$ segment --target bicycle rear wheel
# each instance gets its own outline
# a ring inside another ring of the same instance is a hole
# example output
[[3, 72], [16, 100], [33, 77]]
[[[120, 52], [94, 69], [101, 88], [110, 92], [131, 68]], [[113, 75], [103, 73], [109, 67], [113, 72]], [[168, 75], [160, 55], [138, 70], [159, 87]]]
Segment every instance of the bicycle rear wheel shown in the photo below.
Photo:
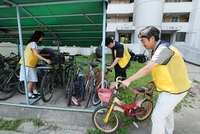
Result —
[[18, 81], [17, 86], [17, 90], [18, 88], [19, 93], [24, 94], [25, 94], [25, 90], [24, 81]]
[[14, 95], [17, 90], [17, 78], [16, 78], [12, 76], [11, 75], [11, 79], [9, 74], [3, 74], [5, 75], [1, 75], [1, 79], [4, 80], [1, 84], [0, 87], [0, 100], [6, 100], [10, 98]]
[[[92, 104], [95, 106], [99, 104], [100, 104], [101, 101], [98, 96], [98, 89], [102, 86], [100, 85], [99, 84], [100, 87], [95, 87], [95, 90], [92, 96]], [[104, 88], [108, 88], [110, 86], [108, 84], [108, 80], [104, 79]]]
[[92, 118], [93, 124], [94, 122], [95, 127], [103, 132], [108, 134], [111, 133], [116, 133], [114, 132], [118, 131], [119, 127], [120, 127], [121, 121], [118, 115], [113, 111], [111, 111], [109, 118], [107, 123], [104, 122], [105, 117], [109, 110], [108, 107], [104, 106], [99, 106], [101, 107], [96, 108], [94, 112], [93, 113]]
[[148, 118], [151, 114], [153, 110], [153, 103], [149, 100], [144, 100], [146, 101], [142, 102], [141, 107], [138, 108], [134, 110], [134, 113], [137, 115], [135, 116], [134, 116], [137, 121], [142, 121]]
[[71, 101], [72, 95], [74, 88], [74, 74], [71, 74], [71, 76], [69, 80], [68, 79], [67, 90], [67, 106], [70, 106], [71, 105]]
[[46, 102], [50, 101], [51, 97], [52, 98], [54, 90], [54, 80], [53, 76], [50, 72], [46, 72], [44, 76], [43, 77], [41, 85], [41, 97], [44, 102]]

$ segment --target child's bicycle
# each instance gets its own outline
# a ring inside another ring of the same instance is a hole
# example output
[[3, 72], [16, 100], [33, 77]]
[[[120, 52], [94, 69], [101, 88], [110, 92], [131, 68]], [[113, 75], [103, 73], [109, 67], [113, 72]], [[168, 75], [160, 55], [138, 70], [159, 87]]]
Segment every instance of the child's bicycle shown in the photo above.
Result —
[[[115, 86], [111, 85], [112, 86], [108, 89], [103, 88], [99, 89], [98, 94], [99, 97], [101, 101], [105, 102], [109, 102], [107, 106], [101, 106], [95, 109], [92, 116], [93, 124], [94, 122], [95, 127], [105, 133], [113, 133], [117, 131], [118, 131], [121, 122], [119, 117], [117, 113], [115, 112], [118, 111], [124, 113], [125, 115], [134, 117], [137, 121], [142, 121], [146, 119], [151, 115], [153, 108], [153, 104], [152, 99], [154, 90], [156, 87], [153, 81], [148, 82], [145, 86], [140, 87], [131, 89], [134, 95], [135, 93], [135, 96], [131, 104], [132, 105], [125, 105], [124, 102], [120, 101], [116, 96], [118, 93], [118, 88], [121, 84], [122, 80], [119, 76], [116, 80]], [[136, 123], [134, 121], [133, 124], [137, 127], [138, 127]], [[117, 107], [116, 103], [117, 104], [119, 105]]]

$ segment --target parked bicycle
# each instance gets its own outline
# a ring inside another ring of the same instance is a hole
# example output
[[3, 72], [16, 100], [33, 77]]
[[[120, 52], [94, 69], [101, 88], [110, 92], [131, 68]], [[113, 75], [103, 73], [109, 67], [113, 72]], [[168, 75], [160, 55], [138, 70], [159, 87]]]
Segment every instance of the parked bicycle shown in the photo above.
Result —
[[[153, 108], [153, 104], [152, 99], [155, 88], [156, 88], [154, 82], [152, 81], [149, 82], [144, 86], [136, 88], [133, 88], [132, 91], [135, 96], [131, 104], [132, 105], [127, 105], [122, 101], [121, 101], [116, 97], [118, 93], [119, 92], [118, 88], [120, 85], [122, 80], [119, 76], [116, 80], [116, 84], [114, 87], [113, 85], [108, 89], [105, 88], [99, 89], [98, 93], [100, 100], [104, 102], [108, 102], [108, 106], [101, 106], [95, 109], [92, 116], [93, 124], [94, 122], [95, 127], [105, 133], [113, 133], [117, 131], [118, 131], [121, 122], [120, 118], [116, 112], [117, 111], [121, 112], [128, 116], [134, 117], [137, 121], [142, 121], [146, 119], [151, 115]], [[137, 125], [134, 121], [133, 123], [137, 126]], [[115, 94], [114, 95], [115, 90], [117, 93]]]
[[37, 67], [38, 69], [45, 70], [45, 73], [43, 77], [42, 76], [41, 88], [40, 86], [41, 97], [44, 102], [48, 102], [52, 98], [55, 87], [57, 87], [61, 85], [63, 85], [63, 66], [61, 64], [65, 62], [65, 59], [63, 59], [63, 56], [66, 56], [70, 53], [65, 54], [67, 55], [64, 54], [60, 55], [55, 55], [52, 60], [52, 64], [50, 66], [42, 67]]
[[6, 57], [8, 58], [1, 59], [2, 67], [0, 71], [0, 100], [5, 100], [10, 98], [14, 95], [17, 90], [17, 85], [18, 79], [16, 73], [16, 67], [18, 63], [19, 62], [13, 59], [14, 58], [16, 57]]
[[[41, 69], [39, 69], [38, 68], [47, 66], [44, 64], [39, 64], [38, 63], [37, 68], [38, 66], [37, 71], [38, 82], [36, 84], [36, 88], [39, 89], [40, 89], [41, 84], [43, 76], [44, 76], [45, 72], [45, 70]], [[21, 94], [25, 94], [26, 93], [24, 83], [24, 81], [18, 81], [17, 86], [18, 90]], [[20, 68], [17, 68], [16, 71], [18, 78], [19, 80], [19, 74]], [[41, 91], [39, 90], [38, 90], [39, 92]]]
[[83, 64], [80, 66], [77, 65], [75, 59], [76, 56], [82, 56], [79, 54], [75, 54], [77, 55], [69, 55], [69, 61], [70, 61], [68, 66], [65, 67], [64, 72], [64, 78], [66, 85], [66, 89], [65, 96], [67, 100], [67, 106], [69, 106], [71, 105], [71, 101], [73, 101], [76, 105], [80, 105], [78, 103], [78, 99], [75, 97], [79, 97], [81, 98], [79, 99], [84, 99], [80, 97], [82, 97], [83, 97], [84, 93], [84, 88], [83, 73], [81, 73], [82, 67], [80, 67], [86, 64]]
[[[95, 79], [96, 77], [95, 81], [95, 85], [94, 90], [93, 89], [91, 100], [92, 98], [92, 104], [95, 106], [99, 104], [100, 104], [101, 101], [98, 96], [98, 91], [101, 87], [102, 81], [102, 71], [103, 73], [101, 66], [100, 69], [98, 69], [95, 73]], [[103, 82], [104, 88], [109, 88], [109, 83], [107, 79], [106, 80], [106, 76], [107, 76], [109, 72], [112, 72], [112, 70], [107, 68], [105, 72], [104, 73], [104, 80]], [[98, 62], [102, 63], [101, 60], [97, 59]], [[104, 64], [107, 66], [110, 66], [106, 64]]]
[[93, 60], [95, 59], [93, 59], [90, 64], [88, 73], [86, 77], [85, 84], [85, 89], [84, 100], [84, 104], [85, 108], [87, 108], [91, 100], [92, 95], [95, 87], [95, 78], [96, 80], [95, 73], [98, 66], [98, 63]]

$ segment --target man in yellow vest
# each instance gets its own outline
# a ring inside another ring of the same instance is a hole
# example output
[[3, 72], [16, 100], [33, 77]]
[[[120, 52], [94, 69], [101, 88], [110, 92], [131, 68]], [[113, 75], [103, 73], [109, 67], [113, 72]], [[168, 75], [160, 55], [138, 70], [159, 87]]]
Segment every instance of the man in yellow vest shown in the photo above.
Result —
[[121, 83], [125, 86], [129, 86], [131, 82], [136, 80], [146, 75], [151, 71], [153, 79], [156, 85], [157, 90], [160, 92], [158, 98], [157, 103], [152, 114], [152, 129], [151, 134], [173, 134], [174, 126], [174, 118], [173, 111], [176, 106], [185, 96], [190, 88], [191, 87], [186, 68], [184, 61], [182, 57], [175, 47], [174, 47], [164, 40], [159, 40], [160, 31], [156, 27], [148, 26], [140, 31], [138, 35], [143, 45], [147, 50], [151, 49], [153, 53], [151, 60], [147, 64], [147, 65], [142, 68], [137, 72], [127, 79]]
[[118, 42], [113, 40], [111, 37], [107, 37], [106, 40], [106, 46], [112, 50], [112, 54], [113, 60], [111, 61], [113, 61], [109, 67], [106, 67], [110, 69], [114, 67], [115, 69], [115, 78], [119, 76], [121, 76], [125, 78], [126, 78], [126, 70], [129, 66], [130, 68], [130, 59], [131, 57], [126, 47]]

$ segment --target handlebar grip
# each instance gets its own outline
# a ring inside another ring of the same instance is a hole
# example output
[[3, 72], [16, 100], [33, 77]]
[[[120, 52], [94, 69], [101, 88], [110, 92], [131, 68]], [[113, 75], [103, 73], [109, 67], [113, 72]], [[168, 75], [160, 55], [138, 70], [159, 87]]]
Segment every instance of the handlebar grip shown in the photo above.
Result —
[[112, 72], [112, 70], [108, 68], [107, 69], [108, 72]]

